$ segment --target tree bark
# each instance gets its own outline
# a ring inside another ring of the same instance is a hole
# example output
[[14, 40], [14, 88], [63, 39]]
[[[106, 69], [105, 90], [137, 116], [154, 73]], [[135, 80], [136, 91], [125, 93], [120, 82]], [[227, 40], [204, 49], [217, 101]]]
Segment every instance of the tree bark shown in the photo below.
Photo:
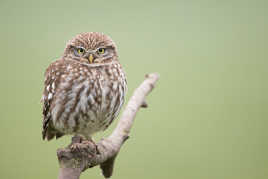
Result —
[[[72, 138], [72, 143], [68, 147], [61, 149], [57, 149], [57, 154], [60, 167], [59, 175], [59, 179], [79, 179], [82, 172], [89, 168], [99, 165], [105, 178], [110, 178], [112, 175], [115, 159], [119, 152], [121, 147], [124, 143], [129, 137], [129, 134], [135, 118], [136, 114], [141, 107], [148, 107], [148, 106], [144, 98], [151, 92], [159, 78], [159, 74], [154, 73], [144, 76], [146, 77], [142, 84], [135, 90], [133, 95], [130, 99], [116, 127], [110, 136], [104, 139], [102, 139], [96, 144], [89, 141], [86, 141], [76, 136]], [[75, 145], [78, 146], [75, 150], [71, 147]]]

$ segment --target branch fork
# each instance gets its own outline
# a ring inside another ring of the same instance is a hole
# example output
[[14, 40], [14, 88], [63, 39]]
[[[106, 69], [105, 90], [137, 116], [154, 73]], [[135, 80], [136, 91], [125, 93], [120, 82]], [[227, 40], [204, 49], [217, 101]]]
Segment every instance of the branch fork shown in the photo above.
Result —
[[112, 174], [115, 159], [125, 141], [129, 138], [129, 134], [135, 118], [136, 114], [140, 108], [147, 108], [148, 106], [147, 102], [145, 101], [145, 97], [151, 92], [159, 78], [159, 74], [153, 73], [145, 76], [145, 79], [141, 85], [135, 90], [133, 95], [130, 99], [116, 127], [110, 136], [106, 138], [102, 139], [96, 144], [93, 142], [84, 140], [82, 137], [76, 136], [72, 138], [72, 143], [68, 147], [61, 149], [57, 149], [57, 154], [60, 167], [59, 175], [59, 179], [79, 179], [82, 172], [89, 168], [99, 165], [105, 178], [110, 178]]

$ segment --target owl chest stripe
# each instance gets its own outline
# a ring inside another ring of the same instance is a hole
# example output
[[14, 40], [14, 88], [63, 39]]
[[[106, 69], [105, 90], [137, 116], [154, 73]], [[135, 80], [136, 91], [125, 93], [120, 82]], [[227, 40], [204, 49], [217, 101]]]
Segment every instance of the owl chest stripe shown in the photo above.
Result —
[[[66, 114], [66, 118], [64, 124], [67, 128], [68, 124], [68, 121], [73, 120], [74, 120], [74, 126], [72, 126], [74, 129], [75, 132], [77, 129], [77, 127], [74, 127], [79, 125], [79, 120], [77, 119], [79, 119], [77, 115], [78, 115], [77, 108], [78, 103], [79, 103], [82, 91], [86, 88], [85, 87], [83, 84], [78, 90], [76, 93], [75, 99], [73, 104], [70, 106], [69, 107], [70, 108], [68, 113]], [[67, 107], [68, 109], [68, 106], [66, 106]]]

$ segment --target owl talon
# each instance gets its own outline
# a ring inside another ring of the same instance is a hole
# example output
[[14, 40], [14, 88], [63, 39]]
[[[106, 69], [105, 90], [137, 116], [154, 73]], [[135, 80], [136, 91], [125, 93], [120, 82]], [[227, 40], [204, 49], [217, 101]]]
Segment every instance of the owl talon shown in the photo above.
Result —
[[96, 142], [91, 139], [88, 140], [85, 140], [81, 142], [83, 143], [84, 141], [85, 144], [89, 144], [94, 147], [94, 151], [96, 151], [96, 154], [100, 154], [100, 152], [99, 152], [97, 144], [95, 143]]
[[82, 150], [80, 149], [84, 149], [82, 148], [85, 146], [80, 143], [75, 143], [71, 145], [70, 148], [72, 152], [79, 152]]
[[90, 142], [95, 146], [96, 153], [99, 154], [100, 154], [100, 150], [99, 152], [97, 145], [93, 139], [91, 138], [87, 141]]
[[84, 140], [80, 143], [74, 143], [70, 146], [70, 150], [73, 152], [79, 152], [79, 153], [83, 152], [90, 153], [89, 157], [93, 157], [95, 155], [99, 153], [99, 151], [96, 144], [94, 144], [96, 143], [90, 140]]

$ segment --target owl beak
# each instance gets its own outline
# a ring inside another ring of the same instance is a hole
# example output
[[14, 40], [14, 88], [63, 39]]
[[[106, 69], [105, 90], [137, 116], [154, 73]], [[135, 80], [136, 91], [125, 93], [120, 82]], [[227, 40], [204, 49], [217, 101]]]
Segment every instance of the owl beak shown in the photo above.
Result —
[[93, 63], [94, 58], [93, 55], [94, 54], [90, 54], [88, 58], [89, 62], [89, 63]]

